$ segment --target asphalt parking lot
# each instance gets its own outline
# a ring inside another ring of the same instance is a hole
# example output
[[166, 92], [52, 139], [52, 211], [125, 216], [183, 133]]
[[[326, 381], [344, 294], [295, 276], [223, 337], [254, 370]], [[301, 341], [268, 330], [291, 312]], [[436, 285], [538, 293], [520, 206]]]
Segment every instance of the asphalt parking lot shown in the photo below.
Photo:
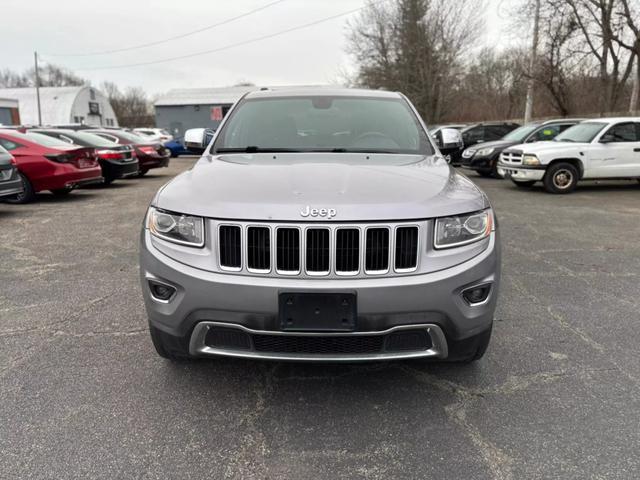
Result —
[[220, 360], [173, 364], [156, 356], [149, 338], [138, 281], [137, 252], [138, 231], [147, 206], [158, 187], [195, 161], [186, 157], [144, 178], [117, 182], [112, 187], [80, 190], [63, 199], [44, 194], [34, 204], [23, 206], [0, 205], [0, 478], [317, 479], [411, 479], [638, 478], [640, 470], [640, 350], [638, 339], [640, 320], [640, 185], [630, 181], [581, 187], [571, 196], [551, 196], [539, 188], [523, 193], [507, 181], [473, 178], [487, 191], [499, 216], [503, 245], [503, 284], [492, 343], [484, 359], [471, 366], [400, 363], [359, 366], [326, 366]]

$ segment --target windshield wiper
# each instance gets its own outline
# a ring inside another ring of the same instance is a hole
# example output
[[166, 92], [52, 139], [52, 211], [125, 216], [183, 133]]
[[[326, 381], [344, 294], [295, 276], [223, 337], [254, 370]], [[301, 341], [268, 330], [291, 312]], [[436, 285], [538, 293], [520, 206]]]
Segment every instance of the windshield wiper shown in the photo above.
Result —
[[275, 153], [296, 152], [300, 152], [303, 150], [291, 148], [285, 148], [267, 147], [263, 148], [256, 146], [248, 146], [246, 147], [231, 147], [227, 148], [223, 147], [215, 150], [215, 153]]

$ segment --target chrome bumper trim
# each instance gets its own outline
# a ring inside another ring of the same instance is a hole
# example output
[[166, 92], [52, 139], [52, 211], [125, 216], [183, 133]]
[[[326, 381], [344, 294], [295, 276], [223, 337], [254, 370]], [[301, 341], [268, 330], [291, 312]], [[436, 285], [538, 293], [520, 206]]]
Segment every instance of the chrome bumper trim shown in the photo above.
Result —
[[[441, 328], [434, 324], [401, 325], [381, 331], [357, 332], [292, 332], [257, 330], [250, 329], [241, 325], [221, 322], [205, 321], [197, 324], [191, 336], [189, 350], [191, 355], [198, 356], [221, 356], [269, 360], [309, 362], [357, 362], [425, 358], [438, 358], [445, 359], [448, 355], [448, 349], [445, 336]], [[427, 350], [417, 351], [368, 354], [328, 354], [285, 354], [215, 348], [210, 347], [205, 344], [205, 339], [209, 328], [213, 326], [238, 329], [250, 334], [287, 336], [379, 336], [402, 330], [413, 329], [426, 329], [432, 340], [432, 347]]]

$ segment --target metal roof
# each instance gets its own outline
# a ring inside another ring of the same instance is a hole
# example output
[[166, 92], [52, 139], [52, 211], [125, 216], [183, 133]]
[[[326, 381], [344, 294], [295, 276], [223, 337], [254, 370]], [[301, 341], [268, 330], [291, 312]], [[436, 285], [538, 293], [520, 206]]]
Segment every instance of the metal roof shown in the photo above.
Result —
[[[84, 86], [76, 86], [74, 87], [41, 87], [40, 92], [41, 114], [43, 123], [51, 124], [68, 123], [75, 99], [82, 90], [90, 87]], [[38, 124], [36, 88], [6, 88], [0, 90], [0, 97], [12, 98], [19, 101], [20, 116], [23, 123], [28, 124]]]
[[272, 86], [268, 87], [256, 86], [241, 86], [227, 87], [174, 89], [159, 98], [154, 104], [156, 107], [161, 106], [207, 105], [228, 104], [233, 104], [238, 100], [246, 93], [252, 91], [257, 91], [264, 87], [270, 90], [279, 90], [319, 88], [340, 88], [335, 86], [321, 85], [312, 85], [306, 86]]

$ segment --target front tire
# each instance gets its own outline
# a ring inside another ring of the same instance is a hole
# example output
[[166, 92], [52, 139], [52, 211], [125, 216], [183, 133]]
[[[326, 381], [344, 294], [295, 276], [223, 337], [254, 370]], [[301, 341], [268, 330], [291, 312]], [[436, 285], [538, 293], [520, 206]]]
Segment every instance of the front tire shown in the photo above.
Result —
[[148, 173], [149, 169], [147, 168], [140, 168], [137, 176], [140, 177], [142, 177]]
[[19, 176], [22, 182], [23, 186], [23, 192], [15, 196], [10, 197], [5, 200], [7, 203], [14, 204], [24, 204], [29, 203], [35, 199], [35, 192], [30, 182], [27, 177], [20, 172], [18, 172], [18, 176]]
[[478, 175], [484, 178], [488, 178], [492, 177], [492, 171], [490, 170], [477, 170]]
[[564, 194], [571, 193], [577, 186], [579, 174], [578, 169], [572, 164], [565, 162], [559, 162], [551, 165], [547, 170], [543, 179], [543, 183], [546, 191], [550, 193], [559, 194]]

